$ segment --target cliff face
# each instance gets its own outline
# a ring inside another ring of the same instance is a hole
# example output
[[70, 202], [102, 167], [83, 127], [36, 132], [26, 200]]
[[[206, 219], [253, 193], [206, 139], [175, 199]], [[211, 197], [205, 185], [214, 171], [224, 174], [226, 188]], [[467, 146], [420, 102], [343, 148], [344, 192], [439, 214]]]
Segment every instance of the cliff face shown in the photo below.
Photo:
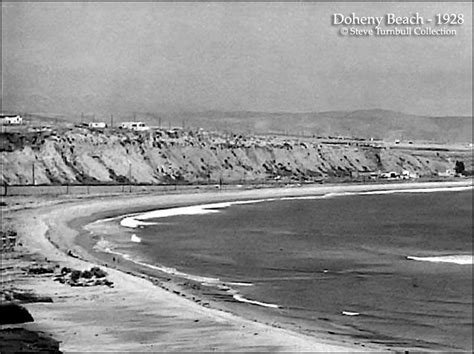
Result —
[[2, 180], [10, 184], [31, 184], [34, 173], [35, 184], [75, 183], [167, 183], [219, 181], [228, 182], [259, 181], [274, 179], [285, 181], [292, 180], [304, 181], [338, 176], [342, 177], [370, 171], [398, 171], [409, 170], [421, 176], [430, 175], [453, 168], [456, 160], [463, 160], [467, 169], [472, 168], [471, 151], [462, 152], [390, 149], [371, 146], [367, 143], [333, 144], [308, 138], [300, 139], [269, 138], [237, 136], [228, 137], [203, 132], [163, 131], [152, 131], [141, 133], [119, 130], [102, 132], [83, 129], [75, 129], [62, 132], [24, 133], [3, 133], [1, 146]]

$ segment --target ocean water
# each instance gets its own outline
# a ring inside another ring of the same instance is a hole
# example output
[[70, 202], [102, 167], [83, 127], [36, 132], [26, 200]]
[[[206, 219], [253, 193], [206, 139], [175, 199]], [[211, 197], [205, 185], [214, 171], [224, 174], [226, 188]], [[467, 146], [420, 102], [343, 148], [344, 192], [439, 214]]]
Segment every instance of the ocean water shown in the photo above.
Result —
[[412, 347], [444, 350], [449, 349], [472, 350], [472, 188], [464, 191], [442, 191], [427, 193], [369, 193], [222, 203], [154, 211], [103, 221], [120, 226], [122, 236], [103, 236], [102, 249], [120, 255], [145, 266], [199, 282], [248, 306], [255, 306], [275, 315], [310, 323], [320, 323], [322, 318], [339, 326], [339, 332], [399, 348]]

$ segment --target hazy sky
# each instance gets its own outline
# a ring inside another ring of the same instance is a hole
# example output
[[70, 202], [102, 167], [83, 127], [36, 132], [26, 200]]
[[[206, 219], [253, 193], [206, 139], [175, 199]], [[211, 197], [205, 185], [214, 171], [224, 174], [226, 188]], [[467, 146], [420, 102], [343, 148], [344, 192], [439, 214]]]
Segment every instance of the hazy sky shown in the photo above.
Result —
[[[472, 115], [472, 5], [468, 3], [205, 3], [70, 3], [28, 3], [2, 3], [2, 109], [26, 112], [74, 113], [81, 112], [102, 114], [139, 111], [145, 112], [211, 110], [296, 111], [318, 111], [381, 108], [426, 115]], [[331, 25], [331, 15], [337, 12], [367, 16], [382, 16], [391, 11], [404, 17], [418, 11], [423, 17], [433, 17], [437, 13], [463, 13], [466, 23], [456, 27], [457, 35], [453, 37], [383, 37], [356, 38], [338, 35], [339, 27]]]

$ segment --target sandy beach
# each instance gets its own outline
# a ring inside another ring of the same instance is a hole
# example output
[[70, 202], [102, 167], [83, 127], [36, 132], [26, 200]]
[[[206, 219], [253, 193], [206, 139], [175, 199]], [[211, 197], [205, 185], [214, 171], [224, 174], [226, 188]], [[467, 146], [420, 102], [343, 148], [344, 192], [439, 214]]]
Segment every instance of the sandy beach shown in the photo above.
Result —
[[[2, 199], [6, 205], [2, 207], [2, 222], [16, 228], [21, 245], [12, 253], [6, 254], [2, 261], [3, 288], [29, 289], [42, 296], [52, 297], [53, 303], [33, 303], [24, 305], [36, 321], [20, 326], [29, 329], [49, 333], [60, 342], [60, 350], [67, 351], [301, 351], [338, 352], [375, 350], [380, 351], [388, 348], [346, 338], [336, 337], [324, 331], [309, 335], [283, 328], [277, 323], [270, 323], [264, 318], [246, 318], [222, 310], [212, 304], [195, 303], [185, 292], [173, 293], [144, 276], [139, 276], [131, 269], [114, 269], [115, 265], [95, 258], [85, 249], [77, 245], [76, 237], [81, 234], [84, 223], [102, 217], [120, 215], [128, 212], [205, 203], [266, 198], [380, 190], [450, 188], [472, 186], [472, 179], [457, 182], [401, 183], [362, 185], [321, 185], [309, 187], [207, 192], [170, 195], [158, 195], [142, 194], [77, 197], [9, 197]], [[58, 268], [67, 267], [83, 270], [98, 266], [105, 270], [114, 286], [73, 287], [54, 281], [51, 275], [32, 276], [20, 270], [32, 264], [47, 264]], [[67, 256], [69, 250], [74, 255], [79, 258]]]

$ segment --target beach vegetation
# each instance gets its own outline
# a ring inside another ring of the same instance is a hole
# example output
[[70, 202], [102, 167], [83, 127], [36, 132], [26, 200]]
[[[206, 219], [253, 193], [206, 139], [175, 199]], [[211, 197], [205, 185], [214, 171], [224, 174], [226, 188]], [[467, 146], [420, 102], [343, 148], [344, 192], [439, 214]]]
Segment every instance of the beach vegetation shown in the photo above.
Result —
[[463, 174], [465, 171], [465, 166], [463, 161], [459, 161], [457, 160], [455, 164], [455, 170], [456, 174]]
[[81, 276], [81, 274], [82, 272], [78, 270], [72, 270], [70, 277], [71, 281], [75, 282], [78, 281]]

